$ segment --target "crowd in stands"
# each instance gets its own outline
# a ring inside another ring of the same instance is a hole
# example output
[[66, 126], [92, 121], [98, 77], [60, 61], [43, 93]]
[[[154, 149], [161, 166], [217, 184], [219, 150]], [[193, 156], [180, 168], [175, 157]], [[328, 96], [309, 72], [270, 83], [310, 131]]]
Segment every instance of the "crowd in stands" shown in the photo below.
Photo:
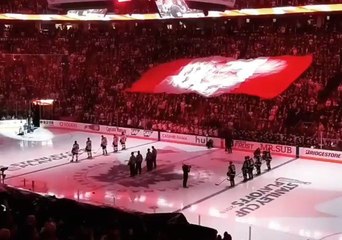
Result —
[[289, 6], [301, 6], [315, 4], [334, 4], [341, 3], [341, 1], [339, 0], [243, 0], [239, 1], [236, 1], [236, 8], [259, 8], [270, 7]]
[[[55, 9], [49, 9], [47, 0], [2, 0], [0, 3], [0, 13], [12, 13], [35, 14], [40, 14], [55, 13], [58, 11]], [[313, 4], [332, 4], [341, 3], [341, 0], [240, 0], [236, 2], [235, 8], [254, 8], [267, 7], [290, 6], [295, 6]], [[144, 8], [140, 6], [138, 11], [141, 13], [145, 13]]]
[[[341, 18], [337, 16], [327, 19], [324, 15], [316, 18], [287, 18], [276, 21], [255, 19], [248, 23], [238, 20], [207, 20], [206, 24], [200, 21], [178, 21], [168, 22], [98, 24], [65, 26], [55, 25], [36, 27], [3, 25], [0, 29], [0, 80], [0, 92], [1, 116], [16, 115], [26, 111], [32, 98], [51, 98], [56, 100], [52, 113], [45, 113], [44, 117], [59, 118], [63, 117], [78, 121], [159, 130], [200, 135], [219, 136], [222, 128], [234, 128], [234, 138], [239, 139], [306, 146], [324, 147], [334, 149], [340, 146], [342, 124], [341, 114], [342, 85], [338, 86], [330, 91], [327, 97], [322, 99], [319, 94], [327, 87], [328, 81], [341, 71], [342, 42], [341, 25]], [[205, 98], [195, 94], [177, 95], [132, 93], [125, 91], [143, 73], [157, 64], [185, 57], [199, 57], [217, 55], [239, 58], [251, 58], [263, 56], [292, 55], [305, 55], [313, 54], [314, 62], [307, 72], [279, 97], [271, 100], [266, 100], [244, 95], [224, 95], [212, 98]]]
[[3, 240], [172, 240], [176, 239], [183, 240], [201, 239], [206, 240], [215, 240], [217, 234], [216, 230], [195, 225], [189, 224], [182, 213], [149, 214], [129, 212], [109, 207], [89, 205], [66, 199], [58, 199], [53, 196], [45, 197], [37, 194], [11, 188], [0, 184], [0, 239]]

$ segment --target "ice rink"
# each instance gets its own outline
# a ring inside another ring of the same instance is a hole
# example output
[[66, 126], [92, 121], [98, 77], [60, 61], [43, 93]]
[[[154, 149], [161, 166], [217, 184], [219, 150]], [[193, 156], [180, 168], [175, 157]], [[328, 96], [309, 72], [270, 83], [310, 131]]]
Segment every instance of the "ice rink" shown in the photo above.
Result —
[[[8, 166], [6, 184], [32, 190], [38, 192], [100, 205], [104, 204], [124, 209], [151, 213], [170, 212], [182, 212], [190, 222], [216, 228], [221, 235], [225, 230], [232, 234], [234, 240], [247, 240], [251, 228], [252, 240], [276, 239], [281, 240], [302, 240], [313, 239], [342, 240], [342, 165], [340, 164], [273, 156], [272, 170], [267, 172], [263, 163], [263, 174], [243, 184], [241, 175], [236, 178], [237, 186], [231, 189], [227, 180], [217, 186], [225, 178], [229, 161], [236, 163], [237, 173], [241, 173], [241, 164], [244, 156], [252, 154], [238, 151], [228, 155], [223, 149], [206, 149], [205, 147], [128, 138], [126, 151], [112, 153], [111, 143], [108, 149], [110, 153], [107, 157], [101, 155], [99, 134], [40, 128], [33, 134], [22, 137], [16, 135], [15, 131], [2, 129], [0, 137], [1, 166]], [[131, 152], [140, 150], [145, 158], [147, 149], [154, 145], [158, 151], [157, 169], [147, 174], [145, 161], [142, 176], [129, 177], [128, 159]], [[70, 163], [70, 151], [73, 143], [76, 139], [83, 150], [87, 137], [92, 138], [94, 159], [86, 159], [86, 154], [81, 154], [79, 163]], [[182, 189], [182, 162], [192, 166], [189, 179], [189, 188]], [[112, 136], [107, 135], [108, 142], [112, 143]]]

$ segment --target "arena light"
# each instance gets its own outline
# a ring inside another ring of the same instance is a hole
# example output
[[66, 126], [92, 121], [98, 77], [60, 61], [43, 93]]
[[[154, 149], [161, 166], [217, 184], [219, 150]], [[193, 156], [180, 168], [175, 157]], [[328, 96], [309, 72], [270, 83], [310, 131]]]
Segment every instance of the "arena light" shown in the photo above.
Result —
[[37, 100], [33, 100], [32, 103], [36, 105], [45, 106], [53, 105], [54, 101], [53, 99], [41, 99]]
[[[204, 17], [209, 18], [227, 17], [254, 16], [270, 16], [283, 15], [294, 14], [313, 13], [342, 12], [342, 4], [329, 4], [327, 5], [310, 5], [294, 7], [283, 7], [269, 8], [249, 9], [250, 10], [243, 9], [229, 10], [222, 12], [213, 11], [209, 11], [207, 16]], [[21, 14], [5, 13], [0, 15], [0, 20], [15, 21], [19, 20], [34, 21], [43, 21], [47, 20], [52, 21], [64, 21], [68, 22], [75, 21], [96, 21], [100, 20], [113, 21], [121, 21], [154, 20], [160, 20], [162, 19], [158, 13], [146, 14], [136, 14], [132, 15], [126, 14], [122, 15], [116, 14], [108, 14], [104, 17], [100, 18], [96, 15], [84, 16], [54, 15], [52, 14], [48, 15], [40, 14]], [[200, 16], [187, 16], [187, 18], [197, 18]]]

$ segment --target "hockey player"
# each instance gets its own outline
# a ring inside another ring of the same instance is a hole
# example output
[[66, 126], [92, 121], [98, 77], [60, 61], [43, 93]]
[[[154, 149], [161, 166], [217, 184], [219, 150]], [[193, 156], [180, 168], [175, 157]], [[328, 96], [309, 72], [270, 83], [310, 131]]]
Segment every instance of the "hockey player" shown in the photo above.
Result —
[[108, 155], [107, 148], [107, 138], [106, 137], [102, 135], [101, 138], [101, 146], [103, 151], [103, 155]]
[[248, 175], [249, 163], [248, 158], [250, 157], [246, 156], [242, 166], [242, 171], [244, 182], [248, 180], [247, 175]]
[[260, 175], [261, 173], [261, 164], [262, 166], [261, 156], [259, 155], [257, 156], [255, 156], [255, 167], [257, 172], [256, 175]]
[[270, 151], [268, 150], [269, 151], [264, 151], [263, 154], [262, 159], [266, 161], [267, 169], [267, 170], [271, 170], [271, 163], [270, 165], [272, 158]]
[[259, 156], [260, 157], [261, 156], [261, 152], [260, 148], [257, 148], [254, 152], [254, 158], [257, 158]]
[[157, 151], [153, 145], [152, 148], [152, 157], [153, 169], [156, 169], [157, 167], [156, 161], [157, 157]]
[[140, 152], [139, 150], [138, 153], [136, 157], [136, 174], [139, 174], [140, 176], [142, 169], [142, 165], [143, 157]]
[[72, 148], [71, 153], [72, 153], [72, 157], [71, 162], [75, 161], [74, 160], [75, 155], [76, 157], [76, 162], [78, 161], [79, 145], [77, 142], [78, 141], [75, 141]]
[[118, 152], [118, 143], [119, 139], [117, 135], [115, 134], [113, 137], [113, 148], [114, 152]]
[[229, 177], [230, 185], [232, 187], [236, 186], [235, 185], [235, 179], [236, 171], [235, 166], [231, 160], [228, 168], [227, 176]]
[[120, 139], [120, 142], [122, 146], [122, 150], [126, 150], [126, 142], [127, 138], [124, 132], [122, 132], [122, 135]]
[[248, 178], [249, 180], [253, 179], [253, 177], [254, 163], [253, 158], [249, 157], [248, 158]]
[[151, 171], [153, 168], [153, 159], [152, 154], [150, 150], [150, 149], [147, 150], [146, 159], [145, 158], [147, 166], [147, 171]]
[[23, 127], [20, 126], [18, 134], [20, 136], [24, 136], [24, 131]]
[[85, 149], [87, 153], [88, 157], [88, 159], [91, 159], [92, 157], [92, 143], [89, 137], [86, 142], [86, 147]]

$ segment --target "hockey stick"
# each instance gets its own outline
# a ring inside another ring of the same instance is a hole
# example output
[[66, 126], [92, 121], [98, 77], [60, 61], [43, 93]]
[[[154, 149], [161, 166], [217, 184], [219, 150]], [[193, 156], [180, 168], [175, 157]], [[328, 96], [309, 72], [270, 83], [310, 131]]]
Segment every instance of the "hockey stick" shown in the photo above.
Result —
[[225, 178], [226, 179], [224, 179], [221, 181], [217, 183], [214, 184], [217, 186], [221, 185], [224, 181], [229, 180]]
[[98, 152], [101, 148], [101, 146], [96, 150], [98, 151], [93, 152], [93, 154], [97, 154]]

